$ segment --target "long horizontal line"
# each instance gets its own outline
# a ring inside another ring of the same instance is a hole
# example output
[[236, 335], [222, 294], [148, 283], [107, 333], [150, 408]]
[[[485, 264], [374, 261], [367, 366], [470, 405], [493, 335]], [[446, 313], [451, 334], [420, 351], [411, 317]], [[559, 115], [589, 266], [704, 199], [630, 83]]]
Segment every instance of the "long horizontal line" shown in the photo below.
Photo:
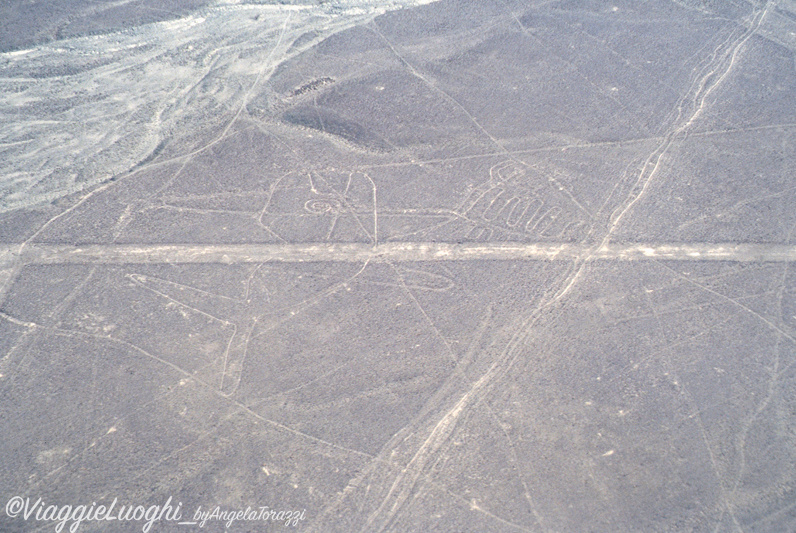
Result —
[[79, 246], [34, 244], [24, 245], [0, 245], [0, 262], [22, 262], [28, 264], [53, 264], [198, 263], [335, 262], [394, 261], [398, 262], [427, 261], [507, 260], [572, 260], [576, 259], [633, 261], [650, 260], [677, 260], [752, 262], [796, 262], [796, 246], [782, 244], [738, 243], [721, 243], [609, 244], [600, 248], [568, 243], [454, 243], [432, 242], [388, 242], [376, 246], [354, 243], [265, 244], [210, 245], [180, 244], [103, 244]]
[[[625, 146], [647, 142], [664, 140], [664, 136], [654, 136], [652, 137], [640, 137], [609, 141], [577, 142], [564, 145], [557, 144], [555, 145], [504, 151], [498, 151], [440, 158], [422, 159], [403, 161], [397, 161], [390, 163], [380, 163], [360, 165], [356, 167], [362, 169], [420, 165], [489, 158], [545, 152], [558, 152], [563, 150], [578, 149], [612, 146]], [[735, 128], [723, 130], [712, 130], [692, 132], [688, 136], [692, 138], [713, 136], [736, 133], [793, 127], [796, 123], [782, 123], [744, 128]]]

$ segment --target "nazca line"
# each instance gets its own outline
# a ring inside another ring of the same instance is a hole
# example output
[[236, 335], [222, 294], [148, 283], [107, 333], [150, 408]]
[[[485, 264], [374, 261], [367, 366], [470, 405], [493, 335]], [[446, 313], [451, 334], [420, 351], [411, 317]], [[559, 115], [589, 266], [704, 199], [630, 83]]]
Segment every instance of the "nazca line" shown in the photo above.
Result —
[[398, 262], [489, 260], [573, 260], [590, 254], [590, 260], [618, 260], [622, 261], [657, 260], [681, 260], [756, 262], [796, 262], [796, 246], [784, 244], [746, 243], [718, 243], [608, 244], [598, 248], [576, 243], [511, 243], [386, 242], [375, 246], [363, 243], [251, 244], [217, 244], [205, 245], [183, 244], [95, 244], [82, 246], [41, 244], [0, 244], [0, 263], [49, 264], [77, 263], [82, 264], [202, 263], [329, 262], [393, 261]]

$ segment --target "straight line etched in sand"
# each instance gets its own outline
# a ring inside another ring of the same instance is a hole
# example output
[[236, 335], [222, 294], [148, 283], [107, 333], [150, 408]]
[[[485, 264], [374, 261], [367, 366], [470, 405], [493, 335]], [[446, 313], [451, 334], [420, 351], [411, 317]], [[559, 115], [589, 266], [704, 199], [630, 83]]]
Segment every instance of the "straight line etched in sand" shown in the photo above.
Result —
[[639, 261], [647, 260], [759, 262], [796, 262], [796, 245], [756, 243], [609, 243], [595, 250], [581, 244], [569, 243], [521, 243], [511, 242], [489, 243], [403, 242], [387, 242], [375, 246], [363, 243], [252, 244], [208, 245], [182, 244], [98, 244], [78, 246], [67, 245], [30, 244], [20, 249], [20, 244], [0, 245], [0, 263], [47, 264], [111, 264], [202, 263], [333, 262], [389, 261], [407, 262], [434, 261], [503, 260], [528, 260], [569, 261], [583, 258], [587, 253], [589, 261], [600, 260]]

